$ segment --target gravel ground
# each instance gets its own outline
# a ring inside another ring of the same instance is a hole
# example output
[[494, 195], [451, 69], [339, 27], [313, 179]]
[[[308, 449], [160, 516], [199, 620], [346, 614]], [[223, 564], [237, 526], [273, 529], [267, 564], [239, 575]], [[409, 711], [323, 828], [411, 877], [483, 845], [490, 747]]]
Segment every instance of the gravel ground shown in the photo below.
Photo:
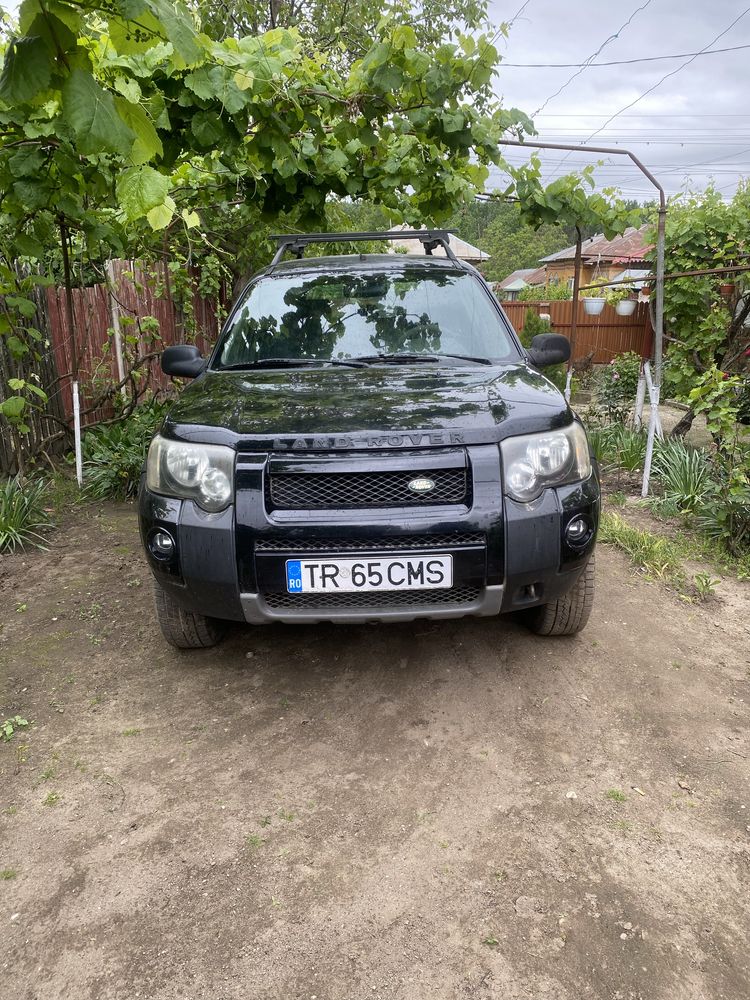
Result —
[[155, 1000], [336, 1000], [448, 998], [666, 1000], [745, 1000], [750, 994], [750, 810], [748, 725], [750, 690], [750, 584], [722, 585], [722, 599], [698, 607], [633, 574], [621, 554], [602, 546], [598, 558], [598, 603], [586, 632], [574, 639], [542, 640], [508, 619], [382, 626], [237, 628], [216, 650], [182, 654], [164, 645], [153, 619], [148, 571], [140, 554], [132, 506], [80, 509], [53, 537], [51, 551], [0, 560], [0, 719], [20, 714], [34, 723], [0, 746], [0, 962], [5, 992], [16, 1000], [145, 997]]

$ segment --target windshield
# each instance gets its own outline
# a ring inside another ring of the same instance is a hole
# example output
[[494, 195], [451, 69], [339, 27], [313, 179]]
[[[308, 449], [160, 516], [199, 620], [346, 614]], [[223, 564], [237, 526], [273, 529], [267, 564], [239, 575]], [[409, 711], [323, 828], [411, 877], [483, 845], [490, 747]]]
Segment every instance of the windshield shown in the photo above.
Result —
[[443, 355], [465, 355], [483, 359], [503, 360], [516, 359], [520, 356], [502, 320], [479, 281], [466, 272], [432, 271], [408, 266], [373, 272], [268, 276], [255, 283], [228, 326], [217, 350], [216, 367], [250, 365], [268, 359], [309, 359], [313, 360], [350, 359], [382, 354]]

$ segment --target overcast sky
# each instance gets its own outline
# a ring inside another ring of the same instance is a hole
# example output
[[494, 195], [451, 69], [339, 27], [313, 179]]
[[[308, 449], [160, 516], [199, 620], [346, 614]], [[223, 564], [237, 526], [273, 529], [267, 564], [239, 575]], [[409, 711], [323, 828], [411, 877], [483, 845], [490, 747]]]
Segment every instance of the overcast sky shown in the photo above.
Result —
[[[516, 106], [533, 116], [542, 141], [581, 142], [670, 72], [679, 71], [613, 120], [590, 143], [627, 146], [652, 170], [669, 194], [688, 186], [702, 189], [712, 178], [725, 195], [733, 194], [739, 178], [750, 175], [750, 5], [738, 0], [621, 0], [617, 3], [546, 0], [493, 0], [491, 7], [494, 25], [515, 18], [508, 39], [497, 42], [503, 58], [496, 87], [506, 106]], [[651, 197], [654, 190], [625, 156], [610, 157], [597, 172], [597, 183], [617, 185], [628, 197]], [[701, 55], [680, 69], [688, 57], [605, 67], [588, 66], [556, 96], [552, 96], [579, 68], [515, 68], [511, 63], [586, 63], [603, 46], [593, 62], [638, 59], [744, 45], [748, 48], [712, 55]], [[546, 179], [599, 158], [572, 152], [563, 164], [564, 153], [547, 151], [542, 154]], [[508, 158], [516, 163], [526, 158], [525, 153], [509, 149]]]

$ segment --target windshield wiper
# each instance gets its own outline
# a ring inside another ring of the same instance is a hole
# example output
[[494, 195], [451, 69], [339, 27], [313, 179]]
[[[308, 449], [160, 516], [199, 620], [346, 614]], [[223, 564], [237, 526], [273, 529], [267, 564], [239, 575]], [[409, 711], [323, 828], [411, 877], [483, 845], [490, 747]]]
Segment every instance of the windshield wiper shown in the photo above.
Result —
[[454, 359], [467, 361], [479, 364], [491, 365], [492, 361], [487, 358], [455, 353], [413, 353], [407, 352], [399, 353], [395, 352], [366, 356], [359, 356], [354, 359], [358, 362], [370, 364], [379, 362], [390, 363], [432, 362], [444, 359]]
[[264, 358], [249, 362], [239, 362], [222, 366], [219, 370], [224, 371], [269, 368], [299, 367], [325, 365], [356, 367], [365, 367], [365, 363], [357, 359], [348, 360], [344, 359], [278, 358]]

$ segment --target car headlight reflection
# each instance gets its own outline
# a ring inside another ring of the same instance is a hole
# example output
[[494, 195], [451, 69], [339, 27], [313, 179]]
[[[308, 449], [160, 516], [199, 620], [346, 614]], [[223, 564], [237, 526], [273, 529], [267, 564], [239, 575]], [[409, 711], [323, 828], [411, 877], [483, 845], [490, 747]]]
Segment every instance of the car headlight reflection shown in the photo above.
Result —
[[217, 512], [225, 509], [234, 499], [233, 477], [235, 452], [227, 446], [196, 444], [170, 440], [157, 434], [150, 445], [147, 462], [147, 487], [154, 493], [195, 501], [203, 510]]
[[577, 422], [566, 428], [555, 431], [509, 438], [501, 443], [506, 494], [521, 502], [529, 502], [539, 497], [545, 488], [583, 480], [591, 474], [591, 464], [587, 439], [583, 427]]

